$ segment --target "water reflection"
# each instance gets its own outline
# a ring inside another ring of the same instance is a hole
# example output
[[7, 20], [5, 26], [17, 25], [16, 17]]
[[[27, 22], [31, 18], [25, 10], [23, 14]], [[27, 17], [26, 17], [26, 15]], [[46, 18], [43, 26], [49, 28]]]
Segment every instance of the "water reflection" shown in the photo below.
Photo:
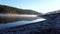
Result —
[[32, 23], [36, 23], [37, 22], [47, 20], [43, 18], [39, 18], [41, 19], [38, 19], [30, 21], [19, 21], [11, 23], [4, 24], [0, 24], [0, 28], [5, 28], [17, 26], [28, 24]]

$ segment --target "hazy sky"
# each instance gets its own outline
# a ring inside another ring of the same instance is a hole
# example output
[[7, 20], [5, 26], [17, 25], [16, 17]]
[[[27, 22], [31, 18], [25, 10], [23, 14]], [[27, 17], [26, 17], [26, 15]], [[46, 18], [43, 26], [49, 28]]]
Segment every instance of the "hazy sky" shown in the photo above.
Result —
[[16, 7], [18, 8], [29, 9], [36, 10], [34, 11], [45, 13], [51, 11], [60, 10], [60, 0], [0, 0], [0, 4], [5, 5]]

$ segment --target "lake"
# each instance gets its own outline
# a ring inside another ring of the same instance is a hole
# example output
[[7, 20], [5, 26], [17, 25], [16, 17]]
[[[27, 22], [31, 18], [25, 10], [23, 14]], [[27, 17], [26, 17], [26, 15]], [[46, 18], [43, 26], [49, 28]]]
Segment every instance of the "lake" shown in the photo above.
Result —
[[47, 20], [45, 19], [42, 18], [38, 19], [30, 21], [18, 21], [10, 23], [4, 24], [0, 24], [0, 28], [6, 28], [18, 26], [27, 24], [34, 23], [38, 23], [36, 22]]

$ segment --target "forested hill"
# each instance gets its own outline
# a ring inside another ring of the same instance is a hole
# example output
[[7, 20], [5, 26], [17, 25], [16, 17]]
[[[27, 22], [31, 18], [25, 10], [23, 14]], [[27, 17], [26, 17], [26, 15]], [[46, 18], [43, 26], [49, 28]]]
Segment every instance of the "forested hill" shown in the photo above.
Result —
[[16, 14], [41, 14], [33, 10], [25, 9], [20, 9], [13, 7], [4, 5], [0, 5], [0, 13], [5, 13]]

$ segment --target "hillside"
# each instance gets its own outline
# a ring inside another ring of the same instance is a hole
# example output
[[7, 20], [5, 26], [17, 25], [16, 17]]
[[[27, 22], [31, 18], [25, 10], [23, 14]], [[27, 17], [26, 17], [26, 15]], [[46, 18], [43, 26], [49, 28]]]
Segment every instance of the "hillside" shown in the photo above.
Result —
[[33, 10], [24, 9], [20, 9], [13, 7], [4, 5], [0, 5], [0, 13], [6, 13], [17, 14], [41, 14]]

